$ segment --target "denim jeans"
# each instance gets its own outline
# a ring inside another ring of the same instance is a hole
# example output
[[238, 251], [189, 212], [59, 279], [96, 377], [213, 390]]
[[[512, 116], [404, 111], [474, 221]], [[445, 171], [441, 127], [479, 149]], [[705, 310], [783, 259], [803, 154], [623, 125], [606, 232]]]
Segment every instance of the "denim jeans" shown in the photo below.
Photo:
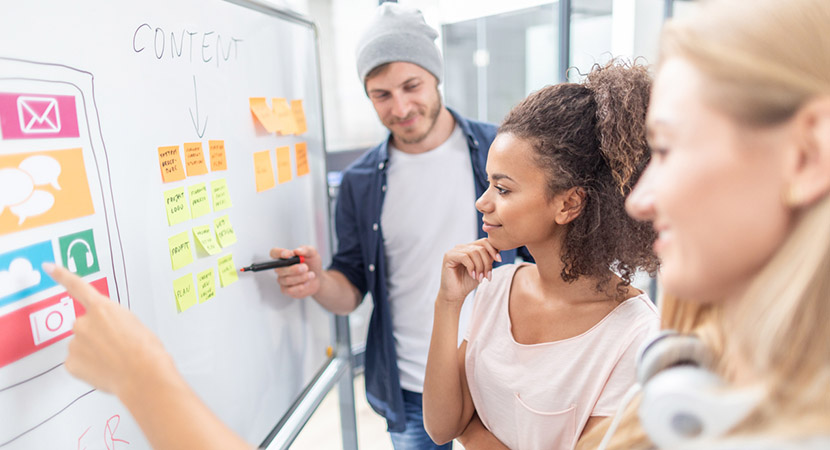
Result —
[[406, 417], [406, 430], [403, 432], [390, 432], [390, 436], [395, 450], [426, 450], [430, 449], [443, 450], [452, 450], [452, 442], [440, 446], [434, 443], [425, 430], [423, 422], [422, 394], [409, 391], [403, 389], [404, 405]]

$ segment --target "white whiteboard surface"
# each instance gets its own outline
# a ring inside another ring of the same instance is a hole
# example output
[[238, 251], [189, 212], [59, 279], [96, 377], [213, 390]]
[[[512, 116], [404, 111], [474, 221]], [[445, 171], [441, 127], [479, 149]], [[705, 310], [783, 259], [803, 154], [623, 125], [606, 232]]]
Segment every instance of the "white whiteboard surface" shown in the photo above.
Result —
[[[240, 274], [238, 281], [221, 288], [217, 259], [231, 254], [236, 268], [266, 259], [272, 246], [315, 245], [329, 261], [329, 218], [315, 29], [305, 23], [219, 0], [135, 1], [21, 1], [5, 7], [0, 15], [0, 195], [0, 273], [11, 271], [10, 261], [30, 260], [33, 278], [44, 253], [63, 264], [92, 271], [83, 278], [105, 284], [112, 299], [128, 307], [161, 338], [186, 380], [220, 418], [252, 444], [259, 444], [327, 360], [326, 348], [332, 341], [332, 317], [312, 300], [294, 300], [281, 295], [273, 273]], [[115, 399], [71, 378], [62, 366], [68, 340], [65, 324], [71, 324], [72, 306], [58, 286], [49, 286], [44, 277], [39, 288], [0, 287], [0, 355], [0, 408], [0, 445], [1, 449], [64, 448], [110, 449], [149, 447], [126, 409]], [[164, 191], [191, 186], [226, 179], [233, 206], [168, 226]], [[250, 97], [302, 99], [308, 131], [297, 136], [268, 133], [250, 113]], [[201, 142], [208, 173], [166, 183], [162, 180], [158, 147], [177, 146], [183, 164], [184, 143]], [[216, 296], [180, 312], [174, 295], [173, 280], [213, 268]], [[277, 174], [276, 148], [290, 147], [291, 180], [257, 193], [253, 153], [267, 150]], [[212, 255], [198, 249], [191, 229], [208, 224], [215, 233], [215, 220], [227, 214], [238, 240]], [[176, 270], [172, 269], [168, 238], [187, 232], [194, 261]], [[209, 140], [224, 140], [227, 170], [210, 170]], [[309, 175], [297, 176], [296, 143], [307, 143]], [[95, 251], [83, 247], [73, 236], [91, 240]], [[48, 110], [52, 98], [58, 114]], [[15, 326], [3, 328], [4, 318]]]

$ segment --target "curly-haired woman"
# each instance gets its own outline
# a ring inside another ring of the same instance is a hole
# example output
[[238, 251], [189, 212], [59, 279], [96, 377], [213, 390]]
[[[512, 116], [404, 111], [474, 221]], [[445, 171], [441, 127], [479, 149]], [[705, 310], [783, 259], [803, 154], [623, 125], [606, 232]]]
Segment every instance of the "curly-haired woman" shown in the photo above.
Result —
[[[621, 398], [634, 382], [634, 367], [638, 346], [659, 327], [658, 312], [645, 294], [629, 285], [636, 269], [656, 270], [658, 263], [651, 247], [656, 235], [650, 227], [626, 216], [624, 200], [649, 158], [644, 127], [651, 79], [643, 66], [612, 63], [592, 70], [584, 84], [558, 84], [531, 94], [508, 114], [490, 150], [486, 168], [491, 187], [476, 201], [489, 237], [451, 250], [444, 257], [441, 288], [435, 303], [435, 316], [424, 389], [425, 426], [431, 437], [439, 444], [463, 435], [471, 422], [480, 429], [479, 421], [503, 444], [512, 449], [572, 448], [580, 435], [602, 417], [613, 415]], [[499, 251], [526, 245], [537, 264], [513, 264], [491, 269]], [[476, 287], [475, 304], [465, 341], [457, 348], [458, 319], [464, 298]]]

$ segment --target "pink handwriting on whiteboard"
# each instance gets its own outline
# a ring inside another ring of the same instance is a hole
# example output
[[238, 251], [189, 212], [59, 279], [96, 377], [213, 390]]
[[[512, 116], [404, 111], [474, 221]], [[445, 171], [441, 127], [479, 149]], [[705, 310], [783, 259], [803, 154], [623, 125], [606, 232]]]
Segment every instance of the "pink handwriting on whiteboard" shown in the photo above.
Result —
[[[120, 415], [112, 415], [106, 422], [104, 426], [104, 444], [107, 450], [116, 450], [116, 442], [124, 443], [128, 446], [129, 442], [116, 436], [117, 430], [120, 424], [121, 419]], [[84, 438], [93, 427], [92, 425], [84, 431], [78, 439], [78, 450], [87, 450], [87, 446], [83, 444]], [[87, 442], [91, 440], [91, 438], [87, 438]], [[119, 448], [125, 447], [123, 445], [118, 447]]]

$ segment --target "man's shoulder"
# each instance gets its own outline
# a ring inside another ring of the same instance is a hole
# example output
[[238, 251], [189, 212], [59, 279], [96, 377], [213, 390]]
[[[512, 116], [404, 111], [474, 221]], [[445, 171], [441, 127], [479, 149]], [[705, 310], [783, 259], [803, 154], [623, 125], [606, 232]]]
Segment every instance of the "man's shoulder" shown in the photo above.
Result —
[[344, 178], [373, 172], [378, 169], [378, 164], [384, 159], [380, 156], [382, 144], [378, 144], [365, 152], [345, 168], [343, 174]]

